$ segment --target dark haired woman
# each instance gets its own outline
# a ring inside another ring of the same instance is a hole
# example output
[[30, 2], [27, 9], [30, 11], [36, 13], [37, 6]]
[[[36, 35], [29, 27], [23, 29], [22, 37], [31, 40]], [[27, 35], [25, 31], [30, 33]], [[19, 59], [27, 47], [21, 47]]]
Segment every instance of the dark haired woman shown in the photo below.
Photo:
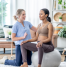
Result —
[[[39, 24], [37, 30], [38, 28], [36, 35], [36, 37], [32, 39], [25, 41], [24, 40], [21, 44], [21, 50], [24, 64], [23, 62], [23, 65], [19, 66], [22, 67], [28, 67], [27, 60], [27, 50], [33, 51], [35, 51], [33, 52], [38, 51], [38, 60], [39, 58], [38, 63], [38, 67], [42, 67], [41, 66], [43, 55], [43, 53], [46, 52], [46, 53], [50, 52], [54, 50], [54, 47], [51, 41], [53, 32], [53, 27], [51, 23], [50, 24], [51, 20], [49, 16], [49, 10], [47, 9], [41, 9], [39, 15], [40, 20], [42, 20], [42, 23]], [[37, 41], [37, 44], [31, 43], [29, 43], [34, 41]], [[27, 44], [27, 42], [28, 42], [28, 43]]]

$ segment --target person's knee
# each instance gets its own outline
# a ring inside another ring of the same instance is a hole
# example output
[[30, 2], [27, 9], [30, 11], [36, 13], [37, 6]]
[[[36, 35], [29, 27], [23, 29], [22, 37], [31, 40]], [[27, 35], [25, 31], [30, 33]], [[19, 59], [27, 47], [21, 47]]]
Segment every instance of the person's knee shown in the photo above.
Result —
[[24, 43], [22, 46], [21, 44], [21, 49], [25, 48], [24, 47]]
[[20, 46], [23, 47], [21, 48], [25, 47], [26, 44], [24, 44]]
[[42, 46], [38, 48], [38, 49], [42, 49]]
[[38, 50], [38, 51], [42, 52], [40, 51], [43, 51], [43, 47], [39, 47]]

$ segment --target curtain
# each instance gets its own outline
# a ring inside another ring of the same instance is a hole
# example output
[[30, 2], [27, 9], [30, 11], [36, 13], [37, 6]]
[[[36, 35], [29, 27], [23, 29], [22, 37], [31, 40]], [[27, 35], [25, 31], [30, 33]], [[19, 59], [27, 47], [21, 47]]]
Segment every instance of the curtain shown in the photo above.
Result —
[[0, 25], [1, 27], [4, 23], [5, 25], [5, 21], [7, 14], [6, 13], [7, 7], [6, 7], [8, 3], [7, 4], [6, 0], [0, 0]]
[[3, 27], [5, 25], [12, 25], [13, 23], [13, 17], [16, 11], [16, 1], [18, 0], [0, 0], [0, 27]]
[[[42, 8], [46, 8], [49, 9], [50, 13], [51, 12], [51, 2], [50, 4], [51, 0], [25, 0], [24, 2], [25, 4], [25, 8], [24, 6], [26, 13], [26, 20], [31, 22], [33, 25], [37, 27], [38, 24], [42, 22], [40, 20], [39, 17], [39, 12]], [[50, 14], [50, 15], [51, 15], [52, 14]]]
[[[24, 9], [26, 12], [26, 20], [31, 22], [33, 25], [37, 27], [38, 24], [42, 22], [40, 21], [39, 17], [39, 13], [40, 9], [45, 8], [49, 9], [49, 10], [51, 13], [52, 7], [51, 9], [52, 3], [51, 5], [52, 0], [16, 0], [17, 2], [16, 1], [17, 5], [16, 4], [17, 8], [15, 9]], [[52, 14], [50, 13], [50, 18]]]

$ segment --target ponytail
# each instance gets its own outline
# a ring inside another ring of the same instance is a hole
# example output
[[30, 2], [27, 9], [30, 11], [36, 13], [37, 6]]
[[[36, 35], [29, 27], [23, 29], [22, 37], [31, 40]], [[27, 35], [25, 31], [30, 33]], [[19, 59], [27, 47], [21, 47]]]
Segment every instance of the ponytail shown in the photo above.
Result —
[[47, 17], [47, 21], [51, 22], [51, 18], [49, 17]]
[[17, 18], [18, 17], [14, 16], [14, 19], [17, 20]]

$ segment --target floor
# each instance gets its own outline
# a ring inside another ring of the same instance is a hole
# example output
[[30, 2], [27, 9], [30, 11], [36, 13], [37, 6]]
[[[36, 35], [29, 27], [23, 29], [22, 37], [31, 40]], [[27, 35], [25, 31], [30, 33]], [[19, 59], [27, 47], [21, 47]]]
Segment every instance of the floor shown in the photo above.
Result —
[[[7, 49], [7, 47], [4, 55], [3, 49], [0, 49], [0, 59], [4, 57], [2, 56], [8, 56], [8, 59], [11, 59], [11, 54], [10, 56], [11, 50], [12, 49]], [[61, 57], [61, 61], [63, 61], [61, 62], [66, 61], [66, 58], [63, 54], [62, 56], [62, 51], [60, 51]], [[13, 57], [15, 57], [15, 49], [13, 49]], [[66, 53], [66, 52], [64, 53], [65, 55]]]
[[60, 51], [61, 57], [61, 61], [64, 62], [65, 61], [66, 63], [66, 55], [65, 57], [66, 53], [65, 51], [64, 55], [62, 55], [62, 51]]
[[15, 58], [15, 54], [14, 53], [11, 58], [11, 55], [12, 54], [0, 54], [0, 59], [1, 59], [5, 56], [9, 57], [7, 58], [10, 59]]
[[[4, 55], [3, 49], [0, 49], [0, 59], [3, 58], [3, 56], [8, 56], [8, 59], [14, 59], [15, 58], [15, 49], [13, 49], [13, 57], [12, 58], [10, 52], [12, 51], [10, 49], [6, 49], [6, 51]], [[62, 61], [59, 67], [66, 67], [66, 57], [64, 55], [61, 55], [61, 57], [62, 59], [61, 60]], [[0, 64], [0, 67], [16, 67], [16, 66], [8, 66], [8, 65], [3, 65], [3, 64]], [[35, 67], [32, 65], [28, 67]], [[60, 51], [60, 54], [62, 54], [62, 51]], [[65, 59], [65, 60], [64, 59]], [[63, 62], [64, 61], [64, 62]]]
[[[1, 59], [5, 56], [9, 57], [7, 58], [10, 59], [14, 59], [12, 58], [10, 52], [11, 54], [11, 49], [10, 48], [6, 48], [5, 53], [4, 52], [2, 48], [0, 50], [0, 59]], [[13, 49], [13, 57], [15, 57], [15, 49]]]
[[[6, 65], [0, 64], [0, 67], [20, 67], [18, 66], [14, 66]], [[60, 67], [66, 67], [66, 62], [61, 62], [59, 66]], [[27, 67], [34, 67], [34, 65], [30, 65]]]

